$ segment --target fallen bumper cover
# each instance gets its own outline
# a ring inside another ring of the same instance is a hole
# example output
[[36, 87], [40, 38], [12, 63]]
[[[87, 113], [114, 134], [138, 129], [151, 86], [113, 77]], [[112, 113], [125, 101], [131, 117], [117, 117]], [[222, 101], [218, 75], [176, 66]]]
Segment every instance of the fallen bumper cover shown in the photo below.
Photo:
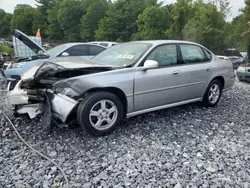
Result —
[[54, 94], [53, 92], [49, 91], [48, 94], [48, 96], [50, 100], [52, 112], [52, 116], [55, 118], [59, 119], [61, 122], [66, 123], [68, 117], [71, 113], [75, 107], [78, 103], [78, 102], [64, 95], [60, 94]]
[[[20, 114], [28, 114], [31, 119], [35, 118], [38, 115], [43, 113], [44, 107], [44, 102], [35, 103], [31, 103], [29, 95], [26, 90], [20, 88], [21, 82], [23, 81], [19, 81], [16, 85], [12, 91], [11, 88], [11, 81], [8, 85], [7, 90], [8, 90], [7, 95], [7, 104], [9, 108], [15, 111], [15, 113]], [[46, 91], [50, 103], [52, 115], [54, 118], [59, 119], [62, 123], [66, 123], [68, 117], [78, 103], [78, 102], [66, 96], [61, 94], [56, 94], [52, 92], [54, 91]], [[45, 92], [45, 90], [40, 90], [44, 92]]]

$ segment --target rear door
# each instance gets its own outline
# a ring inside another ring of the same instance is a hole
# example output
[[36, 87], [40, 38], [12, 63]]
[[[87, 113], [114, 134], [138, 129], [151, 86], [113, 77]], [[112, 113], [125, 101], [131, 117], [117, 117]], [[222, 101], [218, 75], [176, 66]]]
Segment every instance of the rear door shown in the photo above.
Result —
[[182, 65], [180, 69], [180, 72], [182, 80], [182, 87], [181, 92], [185, 94], [181, 96], [183, 101], [188, 100], [195, 99], [203, 97], [204, 94], [208, 84], [212, 76], [213, 66], [212, 68], [211, 61], [212, 57], [211, 53], [201, 47], [197, 45], [191, 44], [179, 44], [179, 49], [181, 53], [182, 59]]

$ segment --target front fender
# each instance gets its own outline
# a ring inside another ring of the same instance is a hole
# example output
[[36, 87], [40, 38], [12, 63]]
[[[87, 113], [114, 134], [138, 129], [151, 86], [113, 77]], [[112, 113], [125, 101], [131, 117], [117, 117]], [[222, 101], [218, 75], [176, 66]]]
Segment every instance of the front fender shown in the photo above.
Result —
[[133, 104], [134, 82], [134, 71], [130, 69], [118, 69], [120, 70], [115, 70], [88, 75], [76, 77], [64, 80], [58, 82], [53, 85], [54, 91], [57, 93], [61, 93], [75, 99], [80, 98], [88, 91], [90, 91], [97, 88], [105, 89], [106, 88], [116, 88], [120, 90], [125, 95], [128, 102], [128, 112], [132, 111], [133, 109]]

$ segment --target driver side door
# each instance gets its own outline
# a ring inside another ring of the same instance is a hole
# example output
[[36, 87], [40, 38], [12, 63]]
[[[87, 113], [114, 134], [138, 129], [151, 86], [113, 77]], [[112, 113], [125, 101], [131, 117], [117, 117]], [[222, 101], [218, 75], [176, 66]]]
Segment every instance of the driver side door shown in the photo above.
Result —
[[182, 81], [180, 71], [180, 59], [176, 44], [165, 44], [167, 45], [162, 45], [155, 48], [147, 57], [144, 62], [147, 60], [153, 60], [158, 61], [159, 67], [154, 69], [143, 70], [138, 67], [135, 76], [134, 102], [135, 111], [139, 111], [169, 104], [178, 102], [182, 97], [183, 93], [181, 93]]

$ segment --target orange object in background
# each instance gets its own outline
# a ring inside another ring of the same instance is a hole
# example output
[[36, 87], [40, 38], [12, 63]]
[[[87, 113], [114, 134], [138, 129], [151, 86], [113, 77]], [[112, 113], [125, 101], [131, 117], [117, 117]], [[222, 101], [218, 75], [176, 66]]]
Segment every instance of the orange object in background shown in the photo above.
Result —
[[40, 37], [41, 39], [40, 29], [41, 28], [39, 28], [36, 34], [36, 37]]

